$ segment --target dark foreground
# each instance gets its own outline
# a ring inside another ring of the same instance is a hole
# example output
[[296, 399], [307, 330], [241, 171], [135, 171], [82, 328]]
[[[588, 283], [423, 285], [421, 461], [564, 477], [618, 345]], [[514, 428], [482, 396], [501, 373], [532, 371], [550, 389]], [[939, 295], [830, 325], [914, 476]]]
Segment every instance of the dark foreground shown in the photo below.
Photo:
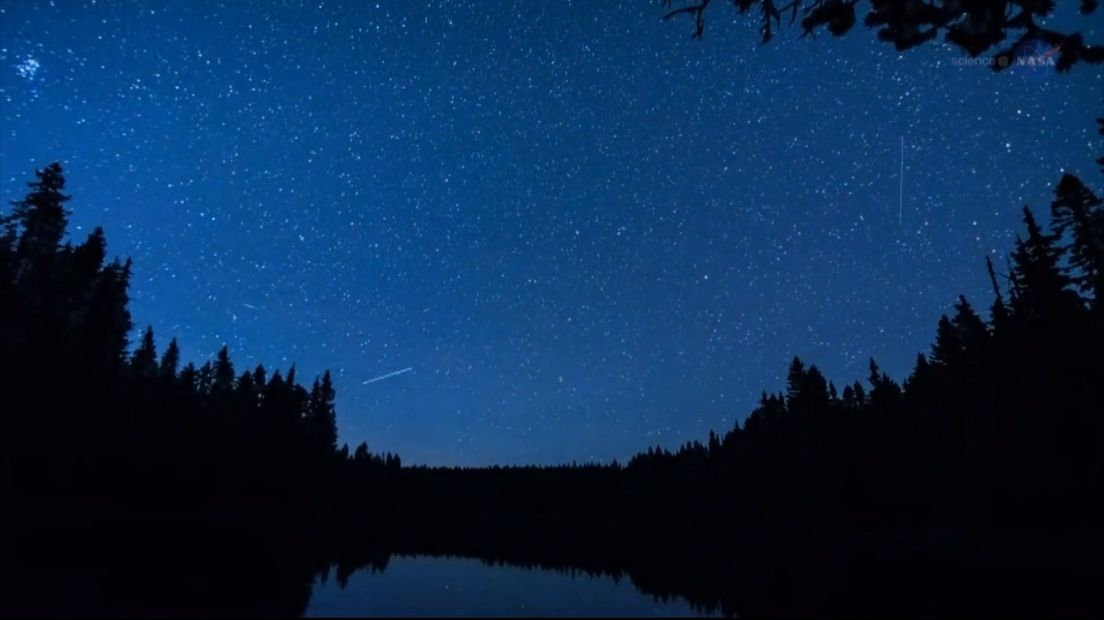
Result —
[[1097, 589], [1103, 578], [1100, 538], [1067, 531], [927, 531], [770, 528], [696, 523], [628, 524], [611, 521], [573, 522], [529, 518], [517, 521], [453, 516], [446, 520], [406, 514], [365, 523], [277, 522], [259, 515], [220, 516], [96, 510], [71, 515], [59, 510], [8, 523], [2, 610], [5, 615], [205, 615], [301, 615], [307, 609], [313, 585], [322, 574], [342, 585], [358, 569], [385, 571], [392, 555], [461, 556], [493, 563], [625, 578], [647, 596], [683, 598], [700, 611], [730, 615], [1061, 616], [1095, 616], [1103, 610]]

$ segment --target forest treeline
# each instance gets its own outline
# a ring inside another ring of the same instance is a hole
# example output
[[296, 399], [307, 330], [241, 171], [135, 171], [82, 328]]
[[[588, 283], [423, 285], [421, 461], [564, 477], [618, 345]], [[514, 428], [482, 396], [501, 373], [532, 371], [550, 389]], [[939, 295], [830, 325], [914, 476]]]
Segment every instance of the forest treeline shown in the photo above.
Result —
[[1027, 236], [1017, 239], [1003, 285], [990, 259], [985, 259], [994, 294], [986, 321], [964, 296], [955, 303], [953, 315], [940, 317], [931, 354], [919, 354], [911, 374], [899, 385], [870, 360], [868, 379], [839, 389], [816, 368], [795, 357], [789, 367], [785, 392], [762, 395], [759, 405], [745, 421], [724, 436], [685, 445], [674, 454], [656, 447], [634, 458], [627, 468], [645, 479], [662, 481], [673, 489], [696, 485], [698, 493], [724, 489], [736, 496], [741, 510], [776, 520], [815, 518], [860, 523], [885, 520], [915, 524], [987, 524], [1092, 523], [1100, 518], [1104, 432], [1104, 212], [1102, 202], [1077, 178], [1068, 174], [1059, 181], [1051, 207], [1051, 231], [1043, 231], [1029, 207], [1022, 212]]
[[566, 517], [610, 516], [645, 521], [675, 520], [874, 526], [1088, 526], [1101, 520], [1104, 480], [1104, 203], [1079, 179], [1067, 173], [1056, 185], [1048, 228], [1040, 225], [1030, 207], [1023, 210], [1024, 230], [1001, 269], [984, 259], [993, 292], [986, 318], [963, 296], [937, 324], [931, 352], [918, 354], [913, 372], [900, 384], [870, 360], [867, 380], [837, 387], [813, 365], [793, 359], [784, 392], [764, 393], [756, 410], [727, 433], [688, 443], [673, 452], [657, 446], [633, 457], [626, 465], [464, 469], [405, 468], [378, 490], [387, 505], [488, 514], [518, 512]]
[[107, 260], [104, 233], [99, 228], [76, 246], [66, 239], [68, 212], [62, 168], [54, 164], [36, 172], [28, 193], [4, 218], [0, 249], [0, 381], [4, 382], [3, 484], [20, 494], [66, 501], [137, 503], [153, 506], [282, 509], [292, 513], [336, 510], [351, 516], [407, 511], [439, 514], [530, 515], [658, 521], [682, 518], [855, 525], [1088, 524], [1100, 520], [1104, 469], [1104, 202], [1081, 181], [1068, 173], [1056, 185], [1048, 226], [1041, 226], [1029, 207], [1023, 210], [1024, 231], [1000, 268], [985, 259], [994, 292], [985, 317], [963, 297], [938, 321], [934, 345], [900, 384], [871, 362], [868, 380], [837, 387], [814, 366], [794, 358], [784, 392], [764, 393], [759, 406], [731, 431], [677, 449], [650, 448], [625, 464], [464, 469], [403, 467], [398, 456], [338, 445], [334, 385], [328, 372], [302, 386], [295, 371], [237, 370], [226, 348], [201, 366], [182, 362], [175, 339], [160, 351], [149, 328], [132, 347], [128, 292], [130, 261]]
[[99, 227], [77, 246], [65, 239], [69, 214], [62, 167], [56, 163], [36, 172], [28, 194], [4, 217], [0, 248], [0, 375], [4, 384], [4, 482], [20, 493], [60, 499], [226, 507], [309, 506], [332, 495], [343, 470], [369, 471], [399, 466], [398, 456], [369, 454], [363, 445], [352, 454], [337, 448], [335, 389], [328, 371], [305, 387], [298, 382], [295, 367], [270, 373], [262, 366], [237, 372], [226, 347], [202, 366], [182, 362], [175, 338], [158, 354], [152, 329], [146, 329], [131, 352], [128, 340], [133, 327], [127, 303], [131, 261], [106, 260], [106, 239]]

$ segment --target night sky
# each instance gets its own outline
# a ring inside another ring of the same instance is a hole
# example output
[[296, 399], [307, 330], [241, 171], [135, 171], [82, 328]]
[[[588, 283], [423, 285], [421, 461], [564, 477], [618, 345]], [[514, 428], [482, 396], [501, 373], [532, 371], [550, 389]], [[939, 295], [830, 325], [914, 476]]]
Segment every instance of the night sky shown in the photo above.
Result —
[[[102, 224], [112, 253], [133, 257], [132, 311], [137, 328], [152, 324], [161, 345], [178, 336], [185, 359], [200, 362], [228, 343], [239, 371], [262, 362], [269, 370], [295, 364], [304, 383], [327, 367], [336, 373], [340, 440], [400, 453], [406, 463], [450, 464], [531, 463], [622, 459], [655, 443], [671, 448], [744, 419], [763, 389], [780, 390], [792, 355], [816, 364], [838, 384], [865, 376], [870, 355], [899, 380], [933, 340], [936, 321], [962, 291], [984, 309], [991, 301], [983, 260], [991, 252], [1002, 266], [1027, 203], [1044, 214], [1061, 171], [1073, 171], [1095, 188], [1103, 182], [1093, 160], [1103, 151], [1096, 129], [1104, 88], [1100, 66], [1077, 65], [1070, 74], [1023, 68], [1001, 73], [960, 63], [962, 52], [937, 43], [901, 55], [860, 27], [844, 38], [801, 39], [796, 26], [761, 48], [755, 18], [739, 17], [722, 2], [709, 11], [704, 41], [692, 41], [690, 20], [662, 23], [659, 1], [213, 2], [2, 2], [0, 6], [0, 200], [20, 198], [35, 168], [59, 159], [67, 169], [75, 238]], [[1049, 25], [1084, 32], [1092, 43], [1102, 34], [1066, 7]]]

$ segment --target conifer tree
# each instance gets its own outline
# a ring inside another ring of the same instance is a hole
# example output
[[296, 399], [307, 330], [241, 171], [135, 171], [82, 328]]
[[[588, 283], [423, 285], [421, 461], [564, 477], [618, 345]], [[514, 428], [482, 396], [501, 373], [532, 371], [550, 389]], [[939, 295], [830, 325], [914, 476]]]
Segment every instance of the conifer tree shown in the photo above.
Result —
[[254, 381], [254, 374], [244, 370], [237, 381], [235, 388], [237, 401], [235, 405], [239, 409], [238, 414], [251, 414], [256, 407], [258, 402], [257, 393], [257, 386]]
[[62, 280], [66, 307], [60, 309], [67, 313], [64, 324], [70, 329], [80, 324], [89, 311], [89, 302], [106, 256], [106, 241], [102, 228], [97, 227], [84, 242], [72, 249]]
[[336, 412], [334, 402], [336, 394], [332, 384], [332, 379], [328, 369], [323, 375], [320, 381], [316, 379], [311, 389], [308, 403], [307, 420], [312, 437], [316, 443], [320, 454], [325, 455], [333, 454], [337, 447]]
[[370, 454], [366, 442], [361, 442], [356, 448], [353, 455], [354, 461], [360, 463], [367, 462], [370, 458]]
[[180, 359], [179, 347], [175, 337], [170, 342], [162, 356], [158, 370], [159, 378], [165, 382], [170, 382], [176, 378], [177, 370]]
[[38, 285], [42, 284], [42, 279], [50, 268], [66, 229], [70, 212], [63, 206], [71, 198], [64, 194], [65, 180], [61, 165], [56, 162], [35, 172], [36, 180], [28, 183], [32, 191], [23, 199], [12, 203], [14, 207], [11, 218], [21, 230], [17, 242], [15, 276], [17, 283], [33, 278], [39, 278]]
[[[1099, 300], [1104, 292], [1104, 200], [1098, 197], [1075, 176], [1066, 173], [1059, 182], [1055, 190], [1055, 198], [1051, 205], [1051, 225], [1054, 238], [1069, 237], [1068, 261], [1071, 273], [1070, 277], [1082, 292], [1092, 299]], [[1101, 309], [1101, 303], [1097, 301], [1094, 306]]]
[[132, 261], [121, 262], [117, 259], [102, 269], [91, 294], [88, 309], [81, 326], [81, 337], [86, 353], [92, 356], [98, 366], [105, 369], [113, 368], [123, 362], [128, 344], [128, 335], [132, 328], [131, 316], [128, 307], [129, 301], [128, 290]]
[[716, 433], [711, 429], [709, 433], [708, 444], [708, 450], [711, 455], [715, 455], [719, 454], [721, 446], [720, 440]]
[[988, 327], [971, 306], [965, 296], [960, 295], [955, 307], [956, 313], [952, 323], [961, 345], [965, 350], [976, 353], [983, 348], [989, 337]]
[[180, 371], [178, 379], [181, 386], [185, 393], [195, 394], [198, 390], [199, 372], [193, 363], [190, 362]]
[[152, 327], [147, 327], [138, 348], [135, 351], [131, 358], [131, 368], [135, 377], [145, 380], [151, 379], [155, 377], [158, 369], [155, 342]]
[[796, 355], [791, 362], [787, 374], [787, 381], [786, 404], [788, 409], [793, 411], [800, 406], [806, 380], [806, 372], [804, 364]]
[[225, 395], [230, 393], [234, 389], [235, 373], [228, 351], [228, 347], [224, 345], [217, 354], [213, 372], [213, 378], [212, 389], [213, 393], [220, 395]]
[[211, 395], [214, 382], [214, 370], [210, 361], [206, 361], [199, 369], [197, 373], [197, 392], [200, 396], [205, 398]]
[[953, 365], [957, 360], [963, 348], [962, 344], [959, 339], [958, 334], [947, 315], [942, 315], [938, 323], [936, 339], [933, 345], [932, 362], [945, 367]]
[[885, 414], [894, 412], [897, 408], [901, 393], [900, 386], [890, 378], [888, 374], [881, 371], [872, 357], [869, 363], [869, 381], [872, 386], [869, 397], [869, 405], [875, 414]]
[[1014, 287], [1019, 292], [1014, 299], [1013, 313], [1020, 319], [1030, 320], [1046, 316], [1066, 316], [1077, 304], [1069, 288], [1070, 280], [1061, 270], [1062, 249], [1056, 245], [1055, 236], [1042, 232], [1029, 207], [1024, 207], [1024, 221], [1028, 235], [1026, 240], [1017, 237], [1013, 254]]

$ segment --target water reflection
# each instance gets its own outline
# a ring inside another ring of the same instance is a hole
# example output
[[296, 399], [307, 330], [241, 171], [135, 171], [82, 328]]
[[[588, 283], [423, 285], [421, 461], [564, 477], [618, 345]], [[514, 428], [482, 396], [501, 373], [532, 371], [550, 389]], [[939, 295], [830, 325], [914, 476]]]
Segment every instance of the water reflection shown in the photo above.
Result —
[[459, 521], [354, 523], [350, 528], [244, 520], [182, 518], [156, 522], [141, 514], [128, 521], [115, 514], [109, 523], [42, 521], [4, 528], [13, 535], [0, 556], [5, 576], [0, 588], [0, 616], [146, 616], [511, 615], [670, 616], [722, 614], [732, 616], [946, 616], [950, 615], [1099, 616], [1104, 544], [1100, 537], [1042, 531], [991, 532], [796, 530], [623, 527], [525, 522], [485, 524]]
[[363, 568], [342, 580], [327, 574], [316, 580], [306, 613], [308, 617], [343, 616], [550, 616], [653, 617], [703, 615], [685, 599], [678, 597], [664, 599], [642, 593], [627, 579], [616, 575], [597, 575], [575, 570], [560, 571], [495, 564], [471, 558], [419, 556], [392, 556], [382, 569], [379, 565]]

